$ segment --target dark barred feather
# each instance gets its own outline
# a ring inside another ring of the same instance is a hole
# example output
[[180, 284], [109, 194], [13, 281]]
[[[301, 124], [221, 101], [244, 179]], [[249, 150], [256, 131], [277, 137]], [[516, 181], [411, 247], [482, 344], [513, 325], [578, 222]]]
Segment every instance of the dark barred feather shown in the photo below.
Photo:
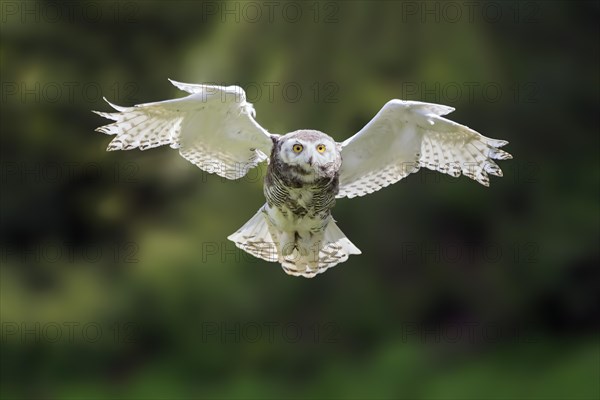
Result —
[[[336, 172], [332, 178], [319, 178], [311, 183], [303, 183], [292, 174], [289, 166], [283, 163], [273, 156], [269, 165], [265, 179], [264, 192], [267, 202], [270, 207], [276, 207], [284, 213], [291, 212], [297, 217], [319, 218], [323, 219], [330, 215], [330, 210], [335, 204], [335, 200], [338, 190], [338, 177]], [[306, 204], [304, 200], [309, 199]]]

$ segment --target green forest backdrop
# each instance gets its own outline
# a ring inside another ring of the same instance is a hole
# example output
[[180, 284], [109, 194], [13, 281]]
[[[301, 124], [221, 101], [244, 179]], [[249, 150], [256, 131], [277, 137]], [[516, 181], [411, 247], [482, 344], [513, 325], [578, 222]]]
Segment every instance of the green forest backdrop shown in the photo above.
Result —
[[[61, 2], [1, 1], [1, 226], [0, 230], [1, 394], [7, 398], [377, 398], [530, 399], [599, 397], [599, 195], [598, 124], [599, 99], [598, 2], [556, 1], [426, 2], [412, 1], [282, 2], [106, 1]], [[513, 160], [501, 162], [504, 178], [492, 178], [488, 189], [464, 177], [455, 179], [425, 170], [371, 196], [339, 201], [333, 213], [341, 229], [364, 253], [312, 280], [288, 277], [279, 266], [254, 259], [235, 249], [225, 238], [249, 219], [263, 203], [260, 174], [233, 183], [202, 172], [169, 149], [106, 153], [109, 138], [93, 130], [107, 122], [89, 110], [109, 111], [101, 96], [123, 106], [184, 96], [166, 80], [240, 85], [247, 90], [260, 124], [276, 134], [303, 128], [319, 129], [341, 141], [358, 131], [392, 97], [443, 103], [457, 108], [450, 117], [491, 137], [508, 140]]]

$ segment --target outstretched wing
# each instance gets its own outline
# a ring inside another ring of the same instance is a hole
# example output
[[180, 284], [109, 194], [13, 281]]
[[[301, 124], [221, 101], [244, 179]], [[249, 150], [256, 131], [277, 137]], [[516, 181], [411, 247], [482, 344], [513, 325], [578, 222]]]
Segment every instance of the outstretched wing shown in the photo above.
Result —
[[230, 179], [242, 178], [250, 168], [267, 159], [270, 154], [272, 146], [271, 135], [254, 120], [255, 112], [251, 104], [246, 101], [246, 95], [243, 89], [237, 86], [217, 86], [197, 84], [188, 84], [171, 81], [176, 87], [191, 94], [183, 98], [137, 105], [133, 107], [121, 107], [108, 103], [119, 112], [114, 113], [94, 112], [115, 122], [96, 129], [97, 131], [116, 136], [110, 143], [107, 150], [128, 150], [136, 148], [143, 150], [167, 144], [178, 150], [183, 157], [203, 170]]
[[337, 197], [353, 197], [366, 195], [387, 186], [424, 167], [458, 177], [461, 173], [484, 185], [489, 186], [488, 174], [502, 176], [502, 172], [493, 159], [502, 160], [513, 157], [499, 148], [507, 144], [507, 141], [488, 138], [465, 126], [441, 117], [455, 110], [448, 106], [412, 101], [390, 100], [367, 125], [356, 134], [342, 143], [342, 163], [339, 179], [340, 189]]

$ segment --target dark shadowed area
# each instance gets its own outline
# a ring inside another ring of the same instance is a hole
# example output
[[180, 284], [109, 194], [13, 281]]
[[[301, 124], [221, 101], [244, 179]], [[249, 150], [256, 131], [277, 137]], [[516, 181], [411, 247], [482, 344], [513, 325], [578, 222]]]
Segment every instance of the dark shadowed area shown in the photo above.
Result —
[[[1, 226], [0, 230], [1, 394], [3, 398], [114, 398], [133, 399], [202, 398], [597, 399], [600, 395], [600, 349], [598, 335], [600, 307], [599, 98], [599, 2], [540, 1], [428, 2], [412, 1], [276, 2], [113, 1], [4, 1], [0, 2], [1, 130]], [[455, 178], [424, 170], [367, 197], [339, 200], [333, 212], [339, 226], [363, 253], [311, 280], [287, 276], [278, 265], [254, 259], [225, 239], [246, 222], [263, 203], [262, 182], [264, 166], [236, 182], [202, 172], [167, 147], [144, 151], [104, 152], [111, 138], [93, 130], [108, 122], [89, 110], [110, 111], [102, 97], [124, 106], [184, 96], [166, 78], [195, 83], [236, 84], [244, 88], [257, 111], [257, 122], [275, 134], [313, 127], [341, 141], [359, 131], [390, 98], [436, 102], [457, 108], [449, 117], [490, 137], [508, 140], [513, 160], [499, 162], [505, 177], [492, 179], [489, 189], [465, 177]]]

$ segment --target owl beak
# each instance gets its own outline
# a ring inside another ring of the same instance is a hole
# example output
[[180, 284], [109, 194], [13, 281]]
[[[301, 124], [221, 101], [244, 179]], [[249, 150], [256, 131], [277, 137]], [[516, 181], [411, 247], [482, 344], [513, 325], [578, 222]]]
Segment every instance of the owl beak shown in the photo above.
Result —
[[309, 157], [308, 161], [307, 161], [310, 166], [312, 167], [313, 165], [313, 158], [311, 157]]

